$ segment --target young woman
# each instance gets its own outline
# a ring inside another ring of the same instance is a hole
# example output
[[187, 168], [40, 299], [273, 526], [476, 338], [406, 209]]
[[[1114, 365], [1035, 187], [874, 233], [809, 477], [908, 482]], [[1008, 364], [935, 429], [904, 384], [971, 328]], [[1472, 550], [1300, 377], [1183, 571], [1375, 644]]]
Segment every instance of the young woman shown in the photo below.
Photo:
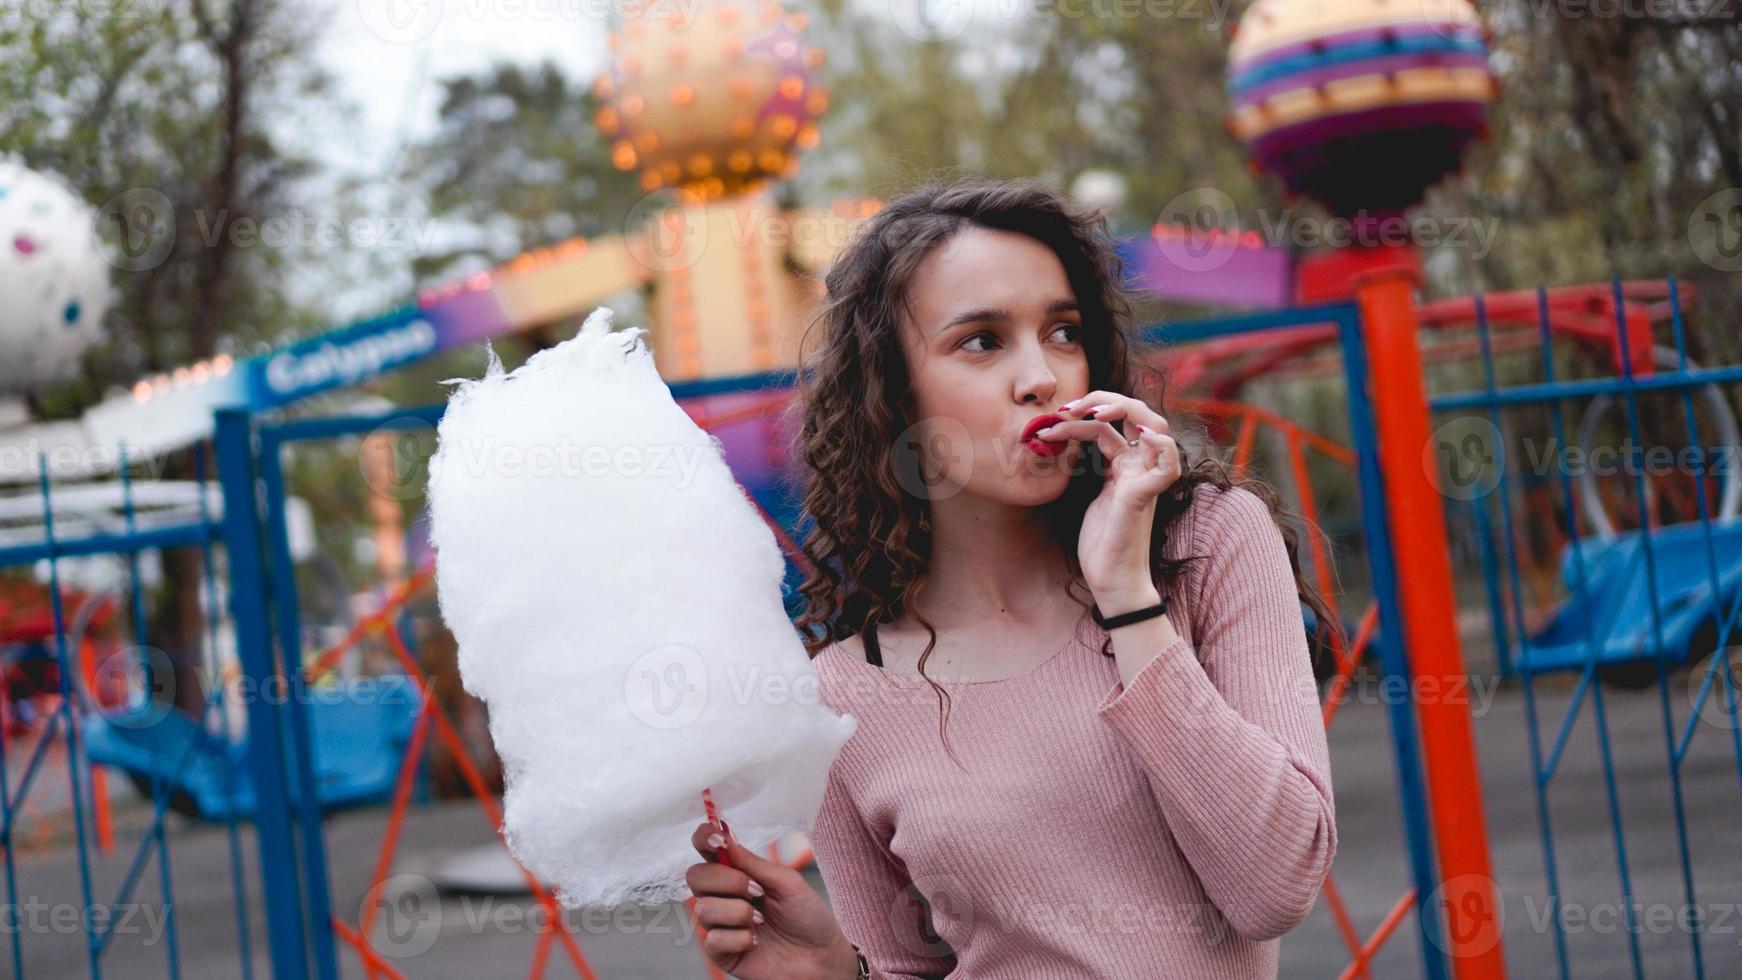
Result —
[[1234, 484], [1213, 457], [1188, 464], [1165, 419], [1140, 391], [1118, 261], [1100, 214], [1082, 212], [1041, 183], [978, 181], [928, 187], [891, 202], [865, 225], [828, 273], [823, 340], [800, 395], [811, 572], [801, 619], [825, 703], [861, 722], [834, 765], [811, 840], [830, 902], [794, 871], [740, 846], [725, 827], [703, 822], [693, 838], [703, 858], [688, 874], [712, 962], [743, 980], [960, 977], [984, 980], [1051, 978], [1275, 978], [1281, 936], [1308, 915], [1337, 849], [1331, 774], [1301, 602], [1330, 630], [1336, 619], [1300, 574], [1296, 540], [1263, 483]]

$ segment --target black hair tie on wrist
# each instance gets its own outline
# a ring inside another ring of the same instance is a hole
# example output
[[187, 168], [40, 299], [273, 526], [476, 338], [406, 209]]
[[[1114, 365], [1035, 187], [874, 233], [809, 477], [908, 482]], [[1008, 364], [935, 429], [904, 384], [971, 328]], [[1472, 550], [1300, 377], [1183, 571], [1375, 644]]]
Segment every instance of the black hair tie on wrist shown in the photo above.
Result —
[[1158, 603], [1152, 606], [1119, 614], [1109, 618], [1103, 617], [1097, 605], [1092, 604], [1092, 616], [1095, 622], [1104, 629], [1108, 630], [1163, 615], [1169, 611], [1167, 600], [1164, 596]]

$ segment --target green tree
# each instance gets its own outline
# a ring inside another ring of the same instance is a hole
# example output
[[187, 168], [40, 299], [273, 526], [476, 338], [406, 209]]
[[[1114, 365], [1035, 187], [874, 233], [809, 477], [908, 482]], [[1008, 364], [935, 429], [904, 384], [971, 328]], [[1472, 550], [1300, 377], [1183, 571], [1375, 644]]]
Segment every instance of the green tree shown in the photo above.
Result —
[[[307, 102], [330, 97], [330, 80], [309, 65], [317, 30], [304, 5], [271, 0], [132, 0], [115, 4], [68, 4], [45, 17], [14, 6], [0, 14], [0, 151], [15, 153], [30, 167], [60, 174], [101, 212], [102, 229], [117, 247], [117, 297], [107, 341], [87, 359], [82, 378], [35, 397], [36, 412], [48, 417], [76, 415], [112, 386], [227, 350], [272, 332], [316, 322], [313, 312], [292, 306], [283, 288], [293, 253], [256, 246], [230, 232], [244, 218], [256, 222], [288, 212], [316, 164], [289, 144], [273, 121]], [[199, 551], [166, 553], [166, 593], [154, 609], [151, 640], [183, 659], [200, 646]], [[189, 453], [170, 458], [163, 474], [183, 478], [193, 474]], [[184, 704], [197, 704], [198, 688], [186, 675], [177, 692]]]
[[534, 66], [497, 64], [480, 73], [444, 79], [436, 131], [408, 148], [398, 178], [424, 195], [429, 214], [460, 239], [420, 257], [413, 266], [419, 282], [435, 281], [504, 261], [522, 252], [571, 238], [623, 234], [632, 208], [641, 197], [636, 174], [613, 168], [609, 143], [592, 122], [600, 104], [588, 84], [571, 78], [552, 62]]
[[1503, 84], [1503, 97], [1495, 108], [1493, 137], [1474, 157], [1467, 178], [1448, 187], [1440, 206], [1499, 217], [1499, 240], [1493, 253], [1464, 263], [1463, 283], [1495, 288], [1678, 274], [1699, 288], [1696, 325], [1689, 338], [1690, 354], [1709, 363], [1734, 363], [1742, 353], [1733, 331], [1713, 330], [1742, 299], [1742, 283], [1732, 270], [1714, 264], [1689, 233], [1705, 214], [1735, 222], [1737, 205], [1717, 196], [1742, 187], [1742, 21], [1724, 4], [1700, 2], [1633, 11], [1630, 16], [1538, 16], [1524, 3], [1510, 0], [1488, 11], [1494, 64]]
[[228, 346], [313, 320], [312, 312], [291, 307], [281, 287], [292, 255], [281, 249], [254, 247], [230, 232], [241, 218], [259, 221], [291, 210], [299, 184], [316, 168], [306, 151], [290, 146], [273, 120], [305, 101], [330, 97], [330, 80], [309, 65], [315, 33], [304, 7], [275, 0], [133, 0], [115, 5], [70, 4], [55, 16], [0, 15], [0, 150], [17, 153], [27, 165], [63, 175], [92, 205], [105, 209], [102, 228], [125, 256], [112, 276], [119, 292], [109, 341], [89, 359], [83, 382], [45, 397], [39, 407], [54, 415], [76, 412], [101, 396], [103, 388], [211, 355]]

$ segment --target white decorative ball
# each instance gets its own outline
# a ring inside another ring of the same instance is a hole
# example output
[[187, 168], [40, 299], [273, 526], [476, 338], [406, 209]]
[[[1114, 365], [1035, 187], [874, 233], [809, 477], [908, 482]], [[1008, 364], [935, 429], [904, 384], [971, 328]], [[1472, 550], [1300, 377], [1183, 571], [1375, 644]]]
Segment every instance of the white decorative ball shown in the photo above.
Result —
[[113, 300], [109, 265], [95, 234], [95, 211], [61, 181], [27, 169], [14, 159], [0, 159], [0, 297], [6, 298], [0, 304], [0, 393], [17, 393], [69, 378], [76, 373], [82, 353], [100, 337], [104, 316]]

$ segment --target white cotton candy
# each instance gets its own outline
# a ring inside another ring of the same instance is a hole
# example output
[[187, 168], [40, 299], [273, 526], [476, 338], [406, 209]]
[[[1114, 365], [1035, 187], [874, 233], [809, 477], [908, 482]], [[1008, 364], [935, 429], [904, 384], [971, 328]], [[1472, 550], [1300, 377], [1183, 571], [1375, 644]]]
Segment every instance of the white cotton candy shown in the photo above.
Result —
[[611, 310], [599, 308], [573, 339], [540, 352], [507, 374], [492, 351], [484, 379], [459, 381], [440, 425], [429, 491], [440, 609], [457, 640], [463, 684], [488, 704], [490, 731], [505, 768], [505, 835], [513, 855], [570, 906], [665, 902], [690, 896], [684, 870], [700, 860], [689, 835], [706, 816], [701, 793], [706, 786], [737, 839], [754, 850], [814, 822], [831, 764], [858, 722], [821, 704], [814, 670], [782, 602], [783, 557], [770, 530], [725, 463], [720, 442], [689, 419], [658, 374], [639, 330], [610, 331]]

